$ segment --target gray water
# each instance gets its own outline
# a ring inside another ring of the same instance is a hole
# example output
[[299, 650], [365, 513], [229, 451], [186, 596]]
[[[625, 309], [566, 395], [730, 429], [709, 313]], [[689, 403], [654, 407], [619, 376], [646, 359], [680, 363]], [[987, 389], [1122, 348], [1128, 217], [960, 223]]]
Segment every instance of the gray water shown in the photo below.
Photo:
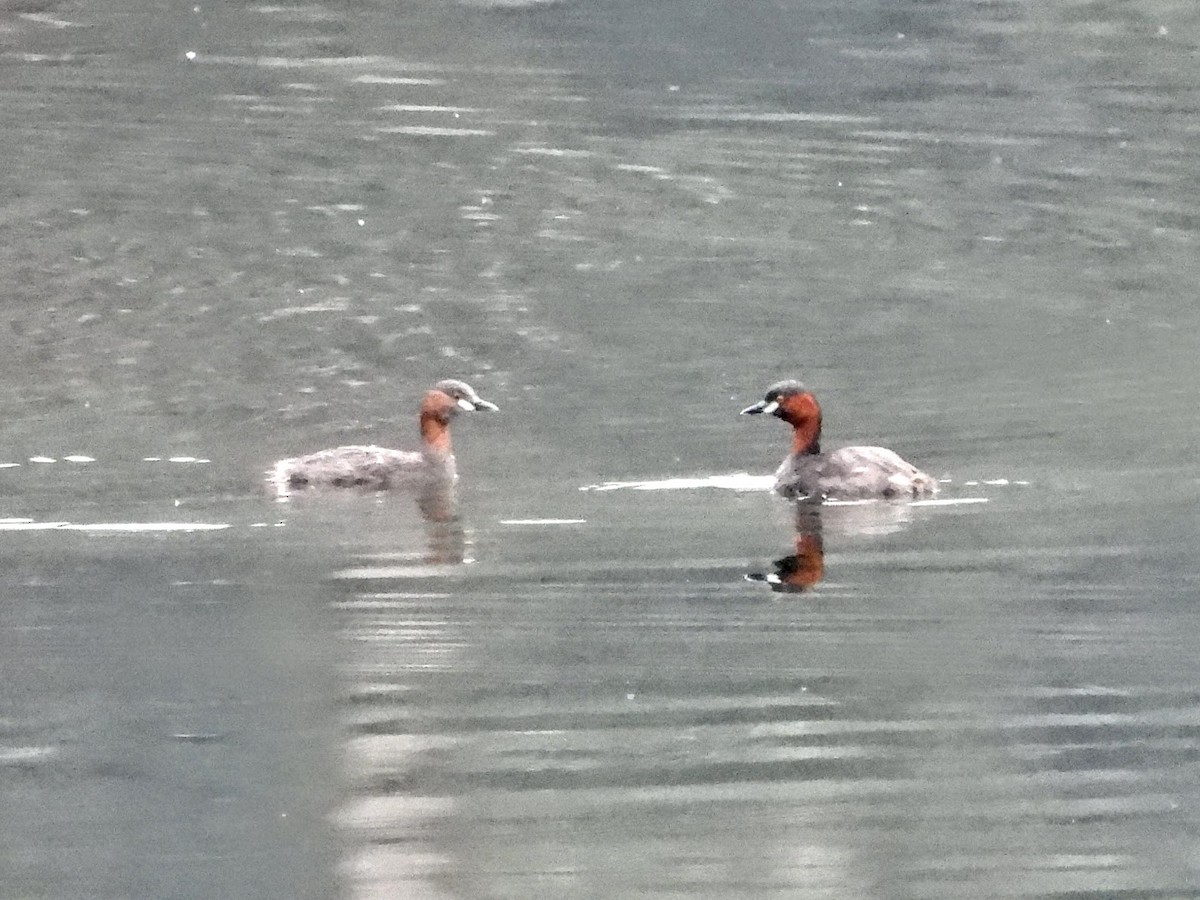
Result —
[[[154, 4], [0, 0], [0, 411], [0, 719], [0, 896], [21, 898], [1184, 897], [1200, 895], [1200, 696], [1196, 423], [1200, 181], [1200, 8], [1169, 2], [691, 2]], [[347, 442], [412, 445], [420, 393], [444, 376], [466, 378], [503, 412], [458, 420], [459, 519], [427, 525], [404, 496], [274, 504], [259, 479], [274, 458]], [[825, 403], [825, 444], [884, 443], [943, 479], [943, 505], [823, 509], [818, 539], [759, 483], [786, 452], [783, 426], [735, 414], [781, 376], [802, 377]], [[792, 585], [757, 581], [799, 548], [804, 564]]]

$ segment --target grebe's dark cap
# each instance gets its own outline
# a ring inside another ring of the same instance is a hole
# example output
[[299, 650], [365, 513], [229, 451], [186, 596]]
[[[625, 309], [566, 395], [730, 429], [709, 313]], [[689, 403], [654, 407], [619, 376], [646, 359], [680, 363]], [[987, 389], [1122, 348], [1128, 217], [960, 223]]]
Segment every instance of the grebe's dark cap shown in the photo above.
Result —
[[457, 405], [464, 410], [481, 410], [498, 411], [499, 407], [492, 403], [481, 398], [475, 390], [467, 383], [456, 379], [446, 379], [439, 381], [433, 388], [443, 393], [457, 401]]
[[807, 392], [802, 383], [796, 380], [790, 379], [775, 383], [769, 388], [763, 400], [742, 410], [741, 414], [757, 415], [762, 414], [775, 414], [779, 408], [779, 400], [785, 397]]
[[778, 382], [770, 386], [767, 391], [765, 397], [767, 401], [777, 400], [783, 397], [806, 392], [808, 391], [800, 381], [793, 379], [787, 379]]

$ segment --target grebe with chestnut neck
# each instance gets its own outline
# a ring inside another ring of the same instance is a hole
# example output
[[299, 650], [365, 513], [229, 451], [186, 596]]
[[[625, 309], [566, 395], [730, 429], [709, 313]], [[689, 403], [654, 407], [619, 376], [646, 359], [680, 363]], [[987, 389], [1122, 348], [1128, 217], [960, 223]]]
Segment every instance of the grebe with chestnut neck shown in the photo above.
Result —
[[280, 499], [307, 489], [352, 489], [382, 491], [396, 489], [421, 491], [452, 486], [457, 477], [456, 463], [450, 440], [450, 423], [459, 411], [498, 410], [496, 405], [481, 398], [473, 388], [463, 381], [448, 379], [438, 382], [425, 396], [421, 406], [419, 419], [422, 448], [418, 451], [402, 451], [371, 445], [350, 445], [320, 451], [303, 456], [279, 460], [268, 474], [268, 482]]
[[824, 453], [820, 447], [822, 412], [816, 397], [798, 381], [786, 380], [770, 386], [763, 400], [742, 410], [745, 415], [769, 414], [781, 419], [793, 427], [792, 449], [775, 474], [775, 491], [789, 499], [819, 502], [823, 500], [916, 499], [935, 496], [938, 487], [936, 479], [912, 465], [890, 449], [872, 446], [851, 446]]

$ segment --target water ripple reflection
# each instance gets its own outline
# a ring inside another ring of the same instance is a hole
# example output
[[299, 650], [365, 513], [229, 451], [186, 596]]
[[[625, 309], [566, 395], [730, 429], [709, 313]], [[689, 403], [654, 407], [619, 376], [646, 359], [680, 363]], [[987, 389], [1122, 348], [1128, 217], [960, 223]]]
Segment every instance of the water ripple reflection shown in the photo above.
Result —
[[[484, 562], [477, 571], [413, 582], [400, 576], [395, 591], [362, 593], [338, 606], [348, 646], [344, 757], [352, 791], [337, 819], [355, 844], [345, 869], [356, 896], [372, 896], [402, 882], [431, 886], [472, 876], [515, 895], [552, 896], [603, 881], [605, 895], [665, 895], [685, 883], [691, 896], [844, 896], [902, 879], [905, 897], [1117, 895], [1159, 885], [1163, 894], [1189, 896], [1190, 855], [1172, 834], [1188, 821], [1200, 795], [1193, 783], [1200, 712], [1197, 690], [1157, 685], [1124, 664], [1150, 643], [1172, 639], [1150, 620], [1129, 620], [1118, 630], [1082, 608], [1075, 623], [1047, 621], [1037, 605], [1063, 599], [1051, 583], [1006, 605], [1001, 617], [969, 597], [1003, 602], [995, 571], [1016, 575], [1029, 563], [1049, 573], [1087, 548], [1024, 551], [1009, 547], [977, 552], [872, 546], [870, 542], [912, 542], [913, 532], [850, 529], [832, 558], [835, 570], [869, 573], [875, 588], [842, 581], [800, 603], [765, 603], [736, 587], [734, 565], [706, 568], [568, 561], [550, 578]], [[1093, 631], [1112, 664], [1074, 655], [1070, 635]], [[1097, 577], [1087, 596], [1121, 602], [1130, 587]], [[955, 609], [930, 600], [916, 584], [942, 581], [937, 597], [959, 596]], [[1095, 680], [1081, 684], [1070, 672], [1083, 665]], [[1094, 547], [1101, 558], [1135, 551]]]

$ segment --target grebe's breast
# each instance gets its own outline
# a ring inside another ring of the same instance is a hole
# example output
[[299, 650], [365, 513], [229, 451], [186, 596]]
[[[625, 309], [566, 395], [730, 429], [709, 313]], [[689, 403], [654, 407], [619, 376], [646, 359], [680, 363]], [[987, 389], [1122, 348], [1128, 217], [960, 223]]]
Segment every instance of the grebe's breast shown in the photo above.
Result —
[[368, 490], [419, 489], [434, 483], [451, 483], [456, 479], [455, 461], [452, 454], [440, 455], [409, 451], [402, 451], [377, 446], [353, 445], [334, 448], [299, 457], [278, 461], [269, 478], [279, 494], [307, 488], [360, 488]]
[[937, 480], [913, 466], [890, 449], [870, 446], [844, 447], [828, 453], [789, 455], [776, 473], [776, 490], [783, 495], [796, 499], [839, 499], [843, 500], [916, 498], [934, 496], [937, 491]]

